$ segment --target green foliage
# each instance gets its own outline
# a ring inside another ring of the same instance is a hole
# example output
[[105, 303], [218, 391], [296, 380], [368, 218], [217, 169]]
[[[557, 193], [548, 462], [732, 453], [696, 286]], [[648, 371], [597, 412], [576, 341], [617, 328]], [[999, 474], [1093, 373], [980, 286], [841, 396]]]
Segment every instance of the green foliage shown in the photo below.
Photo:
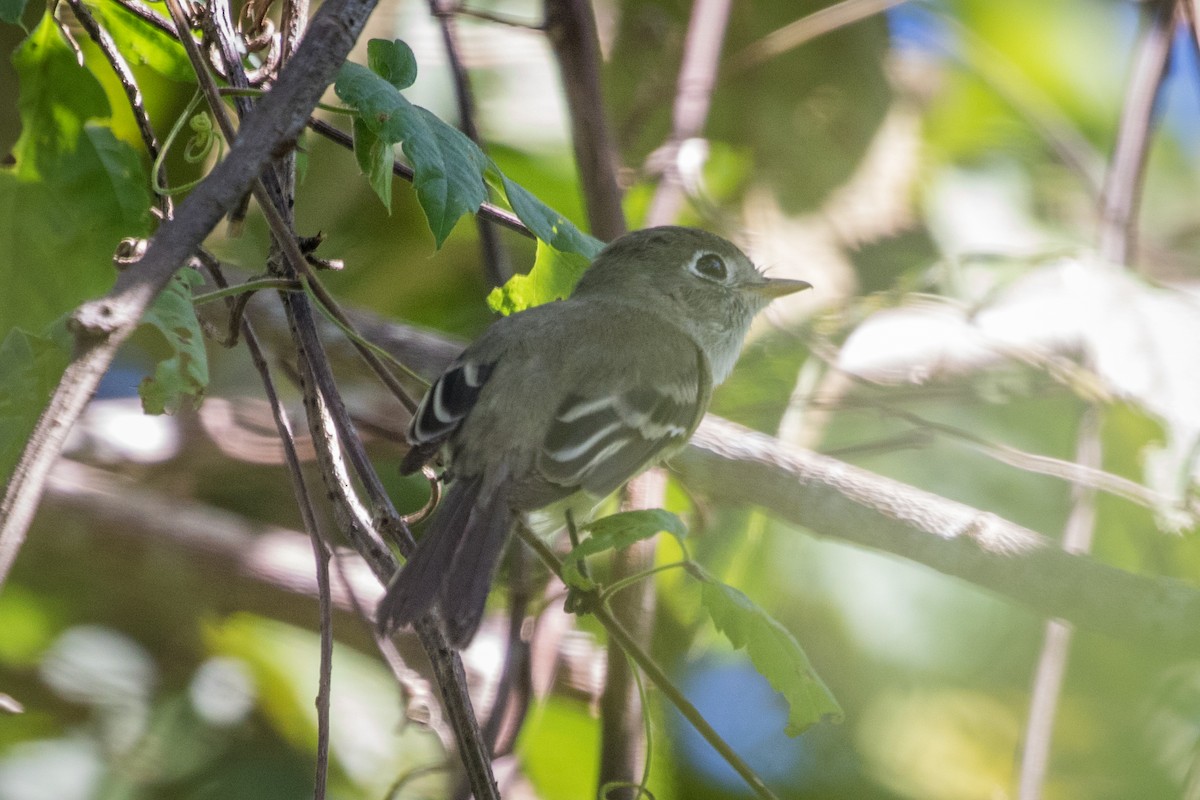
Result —
[[0, 22], [11, 24], [20, 24], [23, 12], [27, 4], [27, 0], [0, 0]]
[[843, 713], [836, 700], [812, 667], [804, 651], [791, 633], [739, 590], [708, 577], [703, 583], [702, 602], [715, 627], [726, 636], [735, 648], [745, 649], [753, 665], [785, 699], [789, 707], [788, 735], [795, 736], [820, 721], [841, 721]]
[[587, 257], [575, 253], [559, 251], [539, 238], [533, 269], [526, 275], [515, 275], [502, 286], [494, 288], [487, 297], [487, 304], [493, 311], [507, 315], [548, 302], [568, 297], [590, 262]]
[[59, 324], [50, 336], [37, 336], [18, 328], [10, 329], [0, 345], [0, 479], [6, 480], [20, 455], [27, 439], [59, 380], [69, 360], [70, 344], [65, 325]]
[[14, 167], [0, 171], [0, 250], [9, 256], [0, 260], [0, 281], [7, 288], [0, 295], [0, 316], [7, 324], [36, 332], [83, 301], [102, 293], [112, 282], [111, 256], [121, 237], [144, 234], [148, 228], [149, 195], [143, 167], [135, 151], [115, 138], [109, 128], [94, 123], [111, 112], [103, 91], [89, 71], [81, 66], [50, 16], [44, 18], [16, 52], [14, 59], [21, 87], [19, 108], [23, 131], [13, 149]]
[[195, 83], [195, 74], [181, 44], [175, 39], [113, 0], [85, 0], [85, 4], [111, 36], [119, 51], [131, 62], [143, 64], [169, 79], [186, 83]]
[[208, 383], [208, 368], [204, 341], [192, 300], [193, 289], [203, 283], [201, 276], [193, 270], [185, 268], [176, 272], [168, 284], [147, 310], [142, 321], [158, 330], [166, 341], [171, 354], [158, 361], [153, 377], [146, 377], [138, 387], [144, 410], [151, 414], [174, 413], [179, 410], [185, 397], [191, 397], [195, 403], [199, 402]]
[[[546, 800], [577, 800], [593, 796], [596, 786], [600, 737], [598, 721], [585, 704], [552, 697], [536, 706], [523, 728], [517, 746], [523, 769], [537, 789], [537, 796]], [[571, 769], [564, 769], [563, 764], [571, 764]]]
[[[374, 137], [355, 144], [356, 149], [366, 149], [373, 153], [382, 145], [402, 143], [415, 172], [414, 185], [437, 245], [441, 246], [459, 219], [464, 215], [475, 212], [486, 197], [486, 189], [479, 175], [483, 167], [478, 149], [459, 131], [443, 124], [427, 111], [408, 102], [394, 85], [366, 67], [348, 62], [342, 67], [335, 84], [335, 90], [339, 97], [357, 110], [363, 125]], [[389, 179], [387, 185], [390, 192], [390, 164], [375, 156], [359, 156], [359, 164], [370, 166], [369, 180], [378, 193], [383, 183], [380, 173], [386, 169]], [[384, 203], [390, 206], [390, 197]]]
[[401, 40], [390, 41], [379, 39], [373, 39], [368, 42], [368, 67], [373, 72], [401, 91], [413, 85], [417, 75], [417, 66], [414, 54], [409, 46]]
[[357, 112], [354, 127], [356, 160], [385, 206], [391, 207], [391, 146], [400, 143], [413, 167], [416, 193], [439, 248], [462, 216], [476, 212], [487, 197], [487, 180], [498, 183], [517, 216], [542, 240], [558, 250], [591, 258], [602, 245], [579, 231], [572, 223], [502, 174], [498, 167], [464, 134], [425, 109], [409, 102], [400, 92], [415, 80], [416, 68], [410, 48], [401, 41], [371, 40], [368, 44], [368, 67], [351, 63], [344, 64], [335, 83], [335, 93]]
[[661, 531], [680, 539], [686, 535], [686, 527], [676, 515], [661, 509], [644, 509], [613, 514], [595, 520], [581, 527], [590, 534], [563, 559], [563, 580], [570, 587], [583, 590], [592, 590], [596, 585], [582, 573], [581, 564], [589, 556], [608, 551], [627, 547], [637, 542], [654, 536]]

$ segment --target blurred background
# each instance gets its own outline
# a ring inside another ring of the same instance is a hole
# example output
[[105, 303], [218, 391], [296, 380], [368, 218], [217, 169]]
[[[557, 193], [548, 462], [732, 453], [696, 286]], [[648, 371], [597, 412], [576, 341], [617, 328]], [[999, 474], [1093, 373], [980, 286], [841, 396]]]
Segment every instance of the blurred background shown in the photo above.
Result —
[[[672, 107], [693, 4], [682, 0], [595, 0], [605, 99], [630, 226], [643, 224], [663, 170], [675, 170], [686, 194], [674, 220], [729, 235], [772, 274], [809, 280], [815, 290], [771, 307], [711, 410], [729, 419], [1027, 526], [1055, 540], [1081, 525], [1097, 559], [1129, 571], [1195, 581], [1200, 555], [1191, 511], [1200, 418], [1200, 215], [1200, 61], [1180, 4], [1102, 0], [840, 3], [861, 18], [820, 36], [799, 22], [828, 3], [792, 0], [732, 4], [703, 132], [671, 148]], [[257, 379], [243, 350], [209, 346], [211, 381], [202, 404], [170, 416], [143, 416], [135, 390], [162, 346], [149, 330], [128, 347], [78, 428], [0, 599], [0, 700], [23, 713], [0, 713], [0, 800], [84, 800], [88, 798], [298, 798], [310, 796], [316, 739], [317, 613], [308, 548]], [[667, 505], [689, 518], [692, 557], [770, 611], [797, 637], [846, 714], [789, 739], [782, 700], [701, 616], [698, 587], [677, 570], [660, 573], [654, 657], [781, 798], [1016, 798], [1046, 620], [1012, 602], [919, 565], [779, 524], [760, 511], [718, 505], [671, 480]], [[1200, 660], [1077, 630], [1071, 638], [1040, 784], [1045, 798], [1200, 798]], [[311, 132], [304, 140], [296, 228], [326, 237], [319, 254], [346, 262], [326, 283], [347, 306], [463, 343], [491, 321], [476, 227], [466, 219], [438, 251], [409, 185], [397, 181], [390, 215], [360, 175], [352, 154]], [[455, 20], [486, 150], [510, 177], [586, 228], [559, 73], [536, 0], [468, 0]], [[404, 698], [346, 597], [339, 597], [333, 677], [331, 797], [446, 797], [449, 790], [439, 729], [405, 719]], [[54, 186], [28, 205], [7, 181], [0, 327], [35, 330], [112, 283], [104, 268], [119, 237], [147, 231], [146, 201], [127, 214], [84, 184]], [[535, 699], [501, 775], [506, 797], [566, 800], [595, 796], [600, 734], [595, 709], [604, 674], [601, 629], [562, 615], [554, 592], [541, 601], [533, 646]], [[650, 789], [658, 800], [752, 797], [732, 771], [652, 692]], [[364, 63], [366, 38], [404, 39], [421, 70], [407, 97], [453, 123], [458, 114], [442, 33], [424, 0], [384, 0], [351, 59]], [[348, 396], [399, 507], [418, 508], [425, 488], [396, 474], [404, 418], [335, 346]], [[148, 58], [134, 66], [160, 136], [179, 118], [193, 90], [174, 65]], [[503, 659], [504, 591], [465, 662], [485, 708]], [[245, 275], [262, 272], [270, 238], [255, 210], [239, 237], [220, 227], [207, 245]], [[82, 35], [82, 52], [112, 111], [92, 115], [135, 150], [142, 144], [110, 71]], [[0, 69], [0, 153], [18, 142], [20, 103], [44, 88], [6, 63]], [[1076, 460], [1138, 487], [1122, 493], [1081, 491], [1062, 477]], [[500, 243], [515, 272], [533, 264], [533, 242], [503, 231]], [[186, 164], [177, 141], [166, 163], [177, 186], [213, 163]], [[251, 303], [257, 322], [286, 336], [266, 296]], [[27, 31], [6, 23], [0, 44], [11, 53]], [[1144, 153], [1144, 181], [1120, 175]], [[657, 560], [678, 560], [676, 543], [659, 542]], [[30, 30], [44, 11], [32, 4], [22, 18]], [[1171, 56], [1153, 69], [1164, 35]]]

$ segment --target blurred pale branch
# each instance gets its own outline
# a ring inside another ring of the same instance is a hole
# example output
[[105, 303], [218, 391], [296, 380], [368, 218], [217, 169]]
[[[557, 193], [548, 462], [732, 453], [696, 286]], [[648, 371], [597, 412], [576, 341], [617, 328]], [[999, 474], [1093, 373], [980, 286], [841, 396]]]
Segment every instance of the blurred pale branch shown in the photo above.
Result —
[[1144, 6], [1145, 30], [1138, 41], [1118, 129], [1116, 145], [1105, 184], [1101, 207], [1098, 249], [1101, 258], [1117, 263], [1128, 264], [1133, 259], [1136, 247], [1136, 227], [1146, 163], [1156, 112], [1156, 103], [1168, 69], [1174, 33], [1183, 16], [1182, 4], [1174, 0], [1157, 0]]
[[780, 519], [809, 529], [814, 533], [898, 555], [994, 591], [1045, 616], [1060, 618], [1095, 631], [1151, 644], [1165, 651], [1200, 651], [1200, 632], [1188, 621], [1200, 614], [1200, 589], [1177, 580], [1137, 575], [1062, 551], [1038, 533], [984, 512], [810, 451], [792, 448], [770, 437], [708, 415], [689, 444], [670, 464], [691, 488], [721, 501], [761, 506]]
[[801, 18], [769, 34], [745, 48], [730, 59], [729, 67], [731, 72], [740, 71], [760, 64], [825, 34], [883, 12], [907, 0], [843, 0], [842, 1]]
[[[709, 414], [689, 444], [668, 464], [691, 489], [725, 503], [761, 506], [778, 519], [808, 528], [815, 534], [891, 553], [991, 590], [1048, 617], [1057, 617], [1091, 630], [1147, 643], [1168, 651], [1200, 651], [1200, 631], [1189, 621], [1200, 617], [1200, 588], [1174, 579], [1136, 575], [1083, 556], [1066, 553], [1040, 534], [990, 514], [817, 453], [795, 447]], [[404, 360], [408, 352], [393, 353]]]

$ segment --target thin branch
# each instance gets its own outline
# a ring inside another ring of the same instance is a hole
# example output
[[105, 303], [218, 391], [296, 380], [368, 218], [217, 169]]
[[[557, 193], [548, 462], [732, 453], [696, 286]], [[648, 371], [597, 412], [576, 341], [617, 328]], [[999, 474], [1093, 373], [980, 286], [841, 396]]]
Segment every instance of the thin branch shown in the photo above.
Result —
[[842, 1], [796, 20], [749, 45], [730, 59], [730, 73], [739, 72], [758, 65], [825, 34], [883, 12], [906, 0], [842, 0]]
[[[478, 215], [531, 239], [537, 238], [514, 213], [493, 204], [485, 202], [480, 207]], [[323, 120], [312, 118], [308, 124], [310, 128], [322, 136], [348, 150], [353, 150], [353, 140], [350, 135]], [[393, 160], [393, 174], [411, 183], [414, 179], [413, 169], [399, 160]]]
[[[463, 61], [457, 37], [453, 8], [448, 8], [445, 0], [429, 0], [430, 10], [439, 25], [451, 70], [458, 110], [460, 127], [467, 136], [482, 148], [483, 143], [476, 121], [475, 105], [469, 75]], [[492, 286], [501, 286], [512, 274], [512, 268], [493, 224], [483, 217], [476, 215], [476, 222], [487, 279]]]
[[[604, 627], [610, 638], [616, 642], [623, 654], [627, 654], [705, 740], [746, 783], [753, 792], [764, 800], [778, 800], [776, 796], [762, 780], [711, 726], [700, 712], [673, 683], [637, 640], [625, 628], [618, 619], [601, 604], [596, 604], [588, 610]], [[533, 550], [555, 576], [562, 578], [562, 562], [540, 538], [524, 526], [518, 525], [516, 529], [522, 541]]]
[[317, 583], [320, 627], [320, 657], [318, 690], [316, 698], [318, 733], [314, 799], [321, 800], [326, 796], [330, 735], [330, 700], [333, 638], [332, 617], [332, 595], [330, 581], [330, 549], [320, 533], [311, 496], [305, 482], [299, 457], [296, 450], [295, 439], [287, 413], [277, 393], [267, 361], [253, 329], [248, 321], [242, 319], [242, 335], [254, 366], [259, 373], [281, 442], [298, 509], [312, 545]]
[[[1046, 617], [1062, 617], [1073, 624], [1126, 639], [1147, 642], [1164, 651], [1200, 652], [1200, 631], [1188, 621], [1200, 617], [1200, 587], [1174, 579], [1139, 575], [1060, 551], [1038, 533], [984, 512], [745, 428], [710, 414], [690, 441], [667, 465], [694, 491], [728, 503], [759, 505], [780, 519], [826, 537], [897, 555], [994, 591]], [[442, 372], [459, 352], [457, 347], [441, 347], [429, 333], [407, 334], [408, 327], [392, 323], [379, 328], [398, 332], [375, 339], [403, 361], [424, 363], [432, 375]]]
[[1156, 101], [1166, 76], [1173, 37], [1181, 12], [1176, 0], [1156, 0], [1143, 6], [1148, 17], [1147, 26], [1137, 45], [1129, 84], [1127, 88], [1114, 152], [1101, 203], [1098, 251], [1102, 258], [1119, 264], [1130, 264], [1136, 251], [1137, 210], [1140, 204], [1145, 167], [1154, 119]]
[[599, 239], [609, 241], [625, 233], [627, 228], [621, 203], [621, 190], [616, 179], [616, 153], [605, 116], [600, 85], [600, 53], [594, 16], [589, 0], [545, 0], [545, 29], [560, 68], [572, 130], [572, 140], [591, 231]]
[[[413, 537], [395, 509], [363, 447], [343, 401], [318, 335], [312, 309], [305, 295], [284, 292], [280, 296], [288, 316], [299, 356], [304, 398], [310, 430], [326, 484], [341, 526], [385, 585], [397, 571], [396, 560], [378, 537], [377, 528], [392, 532], [405, 553], [411, 552]], [[414, 626], [431, 663], [469, 781], [477, 800], [500, 800], [490, 761], [467, 690], [465, 676], [458, 654], [448, 644], [437, 621], [428, 615]], [[271, 230], [274, 244], [284, 256], [282, 264], [272, 258], [272, 268], [287, 278], [312, 276], [290, 223], [290, 207], [270, 170], [250, 185]], [[196, 43], [186, 36], [184, 43], [214, 115], [228, 137], [231, 126], [212, 77], [199, 67]], [[374, 509], [367, 520], [341, 462], [345, 453]], [[178, 0], [166, 0], [178, 27], [183, 28]], [[226, 71], [236, 77], [240, 62], [225, 60]], [[245, 83], [244, 78], [234, 77], [235, 86]], [[294, 60], [302, 58], [303, 42]]]
[[[1018, 790], [1018, 800], [1040, 800], [1045, 782], [1059, 700], [1067, 665], [1072, 634], [1069, 626], [1053, 618], [1047, 623], [1034, 681], [1022, 753]], [[1065, 527], [1061, 546], [1066, 552], [1083, 554], [1090, 551], [1095, 525], [1096, 510], [1094, 489], [1082, 488], [1074, 493], [1073, 506]], [[1077, 436], [1077, 460], [1081, 467], [1097, 469], [1102, 462], [1100, 427], [1101, 415], [1098, 407], [1092, 405], [1084, 413]]]
[[1185, 620], [1200, 618], [1200, 589], [1178, 580], [1137, 575], [1055, 548], [1040, 534], [990, 514], [818, 454], [793, 447], [709, 414], [689, 443], [669, 464], [692, 489], [722, 502], [759, 506], [780, 519], [822, 535], [904, 557], [991, 590], [1046, 617], [1056, 617], [1097, 632], [1151, 644], [1163, 651], [1200, 652], [1200, 630]]
[[647, 227], [673, 223], [678, 215], [684, 196], [684, 183], [679, 164], [680, 149], [685, 141], [701, 136], [708, 114], [732, 0], [696, 0], [689, 22], [673, 108], [672, 130], [663, 159], [665, 169], [651, 202], [647, 217]]

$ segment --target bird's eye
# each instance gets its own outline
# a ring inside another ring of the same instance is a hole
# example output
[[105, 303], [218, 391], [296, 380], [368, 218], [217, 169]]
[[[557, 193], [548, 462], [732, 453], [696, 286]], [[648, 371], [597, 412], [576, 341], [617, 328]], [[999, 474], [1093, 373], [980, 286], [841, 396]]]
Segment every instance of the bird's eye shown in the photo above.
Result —
[[705, 253], [696, 260], [692, 268], [695, 273], [701, 277], [722, 283], [728, 278], [728, 270], [724, 260], [719, 256], [713, 253]]

